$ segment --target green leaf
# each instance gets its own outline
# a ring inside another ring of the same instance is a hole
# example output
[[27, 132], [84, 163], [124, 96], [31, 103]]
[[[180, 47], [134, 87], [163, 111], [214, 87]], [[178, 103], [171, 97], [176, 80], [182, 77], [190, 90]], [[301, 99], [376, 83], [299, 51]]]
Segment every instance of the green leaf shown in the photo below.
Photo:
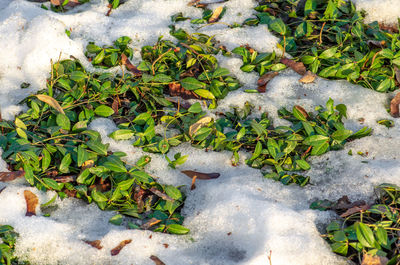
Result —
[[390, 89], [391, 85], [391, 79], [384, 79], [386, 80], [382, 81], [376, 89], [376, 91], [381, 92], [386, 92]]
[[123, 162], [117, 156], [113, 155], [108, 157], [107, 156], [107, 161], [102, 165], [112, 171], [117, 172], [123, 173], [127, 172], [127, 170]]
[[120, 129], [113, 132], [109, 135], [109, 137], [115, 140], [125, 140], [130, 139], [135, 135], [134, 131], [133, 131], [129, 129]]
[[87, 75], [84, 73], [80, 71], [75, 71], [71, 73], [70, 78], [75, 81], [81, 81], [85, 79], [86, 77], [87, 79]]
[[370, 227], [369, 227], [365, 224], [360, 222], [356, 222], [354, 225], [356, 229], [356, 233], [358, 241], [365, 247], [367, 247], [372, 248], [375, 244], [375, 239], [372, 231]]
[[325, 143], [329, 141], [329, 137], [321, 135], [314, 135], [310, 136], [305, 139], [304, 138], [303, 144], [308, 145], [312, 145], [314, 146], [319, 145], [323, 143]]
[[45, 149], [43, 149], [42, 152], [42, 170], [44, 171], [50, 166], [51, 160], [51, 156], [49, 152]]
[[60, 184], [55, 181], [55, 180], [47, 178], [42, 178], [42, 181], [48, 186], [52, 189], [54, 190], [61, 191], [61, 190], [63, 186], [63, 184]]
[[338, 130], [334, 132], [331, 136], [334, 140], [340, 141], [340, 142], [345, 140], [353, 134], [353, 132], [349, 130], [341, 129], [342, 130]]
[[209, 91], [205, 89], [198, 89], [193, 92], [195, 93], [201, 97], [207, 99], [215, 99], [215, 96]]
[[108, 117], [112, 115], [113, 113], [114, 115], [114, 110], [111, 108], [105, 105], [101, 105], [97, 107], [94, 111], [96, 115], [104, 117]]
[[148, 184], [154, 181], [150, 175], [143, 171], [134, 171], [129, 173], [134, 177], [140, 182]]
[[118, 187], [121, 191], [125, 191], [132, 187], [132, 186], [134, 183], [135, 179], [133, 178], [130, 179], [122, 181], [119, 183], [118, 184], [117, 189]]
[[316, 10], [317, 5], [316, 0], [307, 0], [304, 7], [304, 16], [306, 17], [312, 12]]
[[329, 143], [325, 142], [321, 142], [323, 143], [314, 144], [310, 155], [317, 156], [321, 155], [327, 152], [329, 147]]
[[79, 147], [78, 145], [77, 154], [77, 163], [79, 167], [81, 167], [83, 163], [87, 161], [89, 159], [89, 155], [88, 153], [82, 145], [80, 145]]
[[173, 199], [176, 200], [183, 200], [182, 195], [182, 194], [179, 189], [175, 187], [170, 185], [166, 185], [164, 189], [167, 195]]
[[388, 249], [390, 249], [390, 246], [388, 244], [388, 236], [387, 232], [383, 227], [379, 226], [376, 231], [376, 237], [380, 245]]
[[114, 216], [109, 219], [109, 223], [113, 224], [118, 226], [122, 224], [123, 218], [124, 217], [120, 214], [118, 214]]
[[296, 160], [296, 164], [302, 169], [305, 170], [309, 170], [311, 168], [309, 164], [304, 160]]
[[19, 128], [24, 129], [22, 130], [27, 130], [27, 128], [23, 121], [22, 122], [19, 118], [15, 118], [15, 125]]
[[336, 253], [340, 254], [344, 256], [346, 256], [348, 251], [348, 244], [346, 243], [341, 242], [337, 242], [332, 244], [331, 245], [332, 251]]
[[69, 131], [71, 127], [71, 124], [69, 119], [65, 114], [61, 114], [61, 113], [57, 115], [56, 120], [57, 125], [61, 127], [64, 130]]
[[92, 63], [93, 65], [100, 64], [103, 60], [105, 56], [105, 51], [103, 48], [96, 56], [93, 60]]
[[99, 203], [102, 202], [107, 202], [108, 200], [108, 199], [104, 194], [100, 192], [95, 189], [93, 189], [91, 193], [91, 196], [95, 202]]
[[216, 69], [212, 75], [212, 78], [216, 78], [228, 75], [230, 74], [229, 70], [225, 68], [220, 68], [220, 67]]
[[171, 233], [172, 234], [176, 234], [180, 235], [189, 233], [190, 230], [187, 228], [181, 225], [177, 224], [171, 224], [167, 226], [167, 232]]
[[240, 69], [244, 72], [250, 72], [254, 70], [256, 66], [257, 65], [247, 64], [245, 65], [243, 65]]
[[287, 31], [287, 28], [285, 24], [282, 20], [283, 19], [278, 18], [271, 21], [268, 26], [271, 30], [273, 30], [282, 35], [286, 35]]
[[194, 90], [201, 89], [206, 87], [206, 84], [202, 82], [201, 82], [196, 79], [192, 77], [187, 77], [180, 81], [180, 82], [184, 89], [189, 90]]
[[69, 154], [68, 152], [61, 161], [59, 168], [59, 171], [63, 173], [68, 173], [70, 172], [69, 167], [72, 161], [71, 156], [70, 152]]
[[20, 128], [16, 128], [16, 132], [20, 137], [24, 139], [28, 139], [27, 135], [24, 130]]
[[260, 141], [257, 141], [257, 143], [255, 149], [251, 158], [249, 159], [252, 160], [253, 160], [257, 158], [261, 153], [262, 149], [262, 145]]
[[202, 110], [201, 104], [198, 102], [195, 103], [189, 107], [188, 112], [193, 113], [200, 113]]
[[90, 149], [97, 153], [101, 155], [107, 155], [107, 152], [109, 144], [104, 145], [104, 144], [101, 143], [100, 139], [96, 139], [98, 140], [89, 140], [86, 144]]
[[328, 59], [332, 57], [336, 54], [337, 48], [338, 47], [333, 47], [331, 48], [326, 50], [322, 52], [319, 56], [320, 59]]

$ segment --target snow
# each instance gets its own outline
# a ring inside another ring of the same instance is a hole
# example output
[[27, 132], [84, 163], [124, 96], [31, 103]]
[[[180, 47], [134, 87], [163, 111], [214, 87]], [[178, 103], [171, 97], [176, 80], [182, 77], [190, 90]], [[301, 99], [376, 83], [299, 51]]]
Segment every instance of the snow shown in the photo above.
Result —
[[[38, 216], [26, 217], [23, 191], [28, 189], [38, 195], [40, 205], [54, 197], [54, 192], [44, 193], [29, 187], [21, 180], [0, 184], [0, 188], [7, 187], [0, 195], [0, 224], [11, 224], [19, 234], [16, 254], [36, 264], [155, 264], [149, 257], [154, 254], [167, 264], [268, 264], [268, 257], [271, 253], [272, 264], [346, 264], [346, 260], [332, 253], [329, 246], [320, 236], [323, 226], [336, 217], [334, 213], [309, 210], [310, 203], [317, 198], [335, 200], [346, 194], [351, 200], [364, 199], [369, 201], [374, 198], [373, 187], [381, 183], [388, 182], [400, 185], [400, 123], [395, 119], [395, 127], [389, 129], [375, 122], [381, 119], [392, 119], [386, 109], [393, 94], [382, 94], [342, 81], [329, 81], [319, 78], [313, 84], [298, 83], [299, 75], [290, 70], [283, 71], [269, 83], [265, 94], [248, 94], [242, 90], [255, 88], [257, 74], [240, 72], [241, 60], [235, 57], [229, 58], [217, 55], [220, 65], [229, 68], [244, 86], [220, 101], [216, 111], [229, 111], [231, 106], [242, 106], [247, 100], [256, 106], [254, 116], [267, 110], [275, 125], [285, 124], [277, 116], [276, 111], [281, 107], [303, 106], [308, 111], [332, 98], [336, 104], [342, 103], [348, 106], [347, 127], [353, 130], [366, 126], [373, 128], [373, 135], [347, 144], [345, 149], [311, 159], [312, 170], [308, 171], [312, 184], [305, 187], [287, 186], [262, 177], [260, 171], [246, 166], [243, 159], [250, 154], [240, 153], [241, 162], [237, 168], [230, 165], [231, 152], [205, 152], [184, 144], [172, 149], [168, 156], [178, 152], [189, 156], [188, 161], [176, 170], [170, 168], [162, 155], [149, 154], [153, 161], [145, 169], [158, 178], [158, 182], [175, 185], [183, 185], [187, 196], [182, 213], [185, 217], [184, 225], [192, 230], [188, 235], [176, 236], [137, 230], [128, 230], [123, 226], [112, 225], [107, 221], [116, 213], [100, 211], [94, 204], [90, 205], [75, 199], [57, 200], [49, 218], [45, 217], [38, 206]], [[188, 1], [168, 0], [133, 0], [126, 3], [106, 17], [106, 0], [92, 1], [64, 14], [59, 14], [41, 9], [39, 4], [22, 0], [0, 1], [0, 105], [3, 118], [10, 119], [25, 108], [18, 102], [43, 87], [50, 68], [50, 62], [72, 55], [82, 61], [89, 69], [93, 69], [84, 56], [84, 48], [89, 40], [101, 45], [110, 43], [124, 34], [133, 38], [132, 48], [139, 52], [141, 46], [154, 43], [160, 35], [172, 39], [168, 34], [171, 15], [183, 11], [186, 16], [201, 17], [201, 10], [186, 5]], [[213, 35], [229, 49], [248, 43], [255, 49], [265, 52], [275, 50], [277, 40], [264, 26], [229, 29], [222, 24], [201, 28], [204, 33]], [[111, 150], [127, 152], [126, 162], [133, 163], [146, 152], [132, 146], [130, 141], [115, 141], [106, 136], [117, 128], [111, 120], [102, 118], [92, 122], [89, 127], [100, 132], [104, 143], [110, 143]], [[357, 0], [357, 8], [367, 10], [370, 14], [366, 19], [379, 19], [387, 23], [395, 21], [400, 12], [394, 1]], [[222, 21], [226, 23], [239, 22], [253, 14], [254, 1], [235, 1], [226, 2], [227, 12]], [[179, 172], [186, 169], [222, 173], [219, 179], [197, 181], [195, 190], [189, 191], [191, 179]], [[133, 239], [117, 256], [110, 256], [110, 250], [126, 239]], [[97, 250], [82, 241], [101, 239], [103, 249]], [[196, 30], [187, 21], [179, 24], [190, 32]], [[6, 163], [0, 159], [0, 171], [6, 171]], [[27, 89], [20, 89], [22, 81], [32, 85]], [[71, 31], [70, 39], [65, 33], [66, 28]], [[212, 4], [213, 9], [222, 4]], [[357, 155], [361, 150], [366, 156]], [[347, 155], [350, 149], [354, 155]]]

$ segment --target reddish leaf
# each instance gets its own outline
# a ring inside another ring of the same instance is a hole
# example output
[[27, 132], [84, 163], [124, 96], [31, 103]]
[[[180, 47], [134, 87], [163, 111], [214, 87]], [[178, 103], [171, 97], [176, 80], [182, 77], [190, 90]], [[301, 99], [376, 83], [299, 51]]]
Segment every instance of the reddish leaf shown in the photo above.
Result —
[[207, 180], [211, 179], [215, 179], [219, 177], [221, 175], [218, 173], [203, 173], [190, 170], [182, 170], [184, 171], [180, 171], [189, 177], [192, 178], [196, 177], [198, 179]]
[[135, 66], [131, 63], [127, 56], [123, 53], [121, 55], [121, 60], [122, 64], [126, 66], [126, 68], [136, 76], [141, 76], [142, 74], [142, 72]]
[[269, 81], [273, 79], [274, 77], [278, 75], [278, 72], [268, 72], [260, 77], [257, 82], [258, 88], [257, 87], [258, 92], [263, 93], [265, 93], [266, 89], [266, 87]]
[[114, 114], [118, 114], [119, 106], [119, 101], [118, 97], [115, 97], [113, 101], [112, 106], [111, 106], [114, 112]]
[[296, 72], [301, 75], [307, 74], [306, 73], [306, 68], [302, 62], [296, 62], [290, 59], [286, 58], [283, 58], [279, 61], [282, 63], [291, 68]]
[[161, 222], [162, 221], [156, 218], [152, 218], [144, 224], [142, 225], [141, 226], [142, 229], [147, 230], [153, 226]]
[[150, 191], [159, 197], [163, 199], [168, 201], [172, 201], [173, 203], [174, 199], [173, 199], [166, 194], [160, 191], [154, 187], [153, 187], [149, 189], [151, 190]]
[[76, 181], [77, 176], [75, 175], [69, 175], [67, 176], [58, 176], [53, 178], [56, 182], [61, 183], [68, 183]]
[[163, 244], [165, 248], [168, 248], [169, 246], [169, 244], [165, 243]]
[[90, 241], [88, 240], [82, 240], [86, 243], [90, 245], [95, 248], [99, 249], [99, 250], [103, 248], [103, 246], [101, 246], [101, 241], [99, 240]]
[[365, 211], [369, 209], [370, 208], [369, 205], [365, 204], [366, 205], [359, 206], [355, 206], [351, 208], [350, 207], [347, 211], [340, 215], [340, 217], [345, 218], [355, 213]]
[[396, 118], [399, 117], [399, 112], [400, 96], [400, 92], [398, 93], [397, 93], [395, 97], [391, 100], [390, 107], [390, 112], [392, 116]]
[[17, 171], [11, 172], [0, 172], [0, 181], [4, 182], [9, 181], [15, 180], [17, 178], [23, 177], [25, 175], [25, 171], [21, 170]]
[[157, 265], [165, 265], [165, 263], [160, 260], [157, 256], [152, 255], [151, 257], [150, 255], [150, 259], [154, 261], [153, 262]]
[[191, 189], [192, 190], [194, 190], [196, 187], [195, 183], [197, 178], [197, 176], [195, 176], [192, 178]]
[[27, 208], [26, 212], [26, 216], [29, 216], [36, 215], [36, 207], [38, 204], [38, 198], [35, 194], [28, 190], [26, 190], [24, 191], [24, 195], [26, 202]]
[[200, 97], [195, 94], [195, 93], [189, 90], [187, 90], [180, 86], [182, 85], [178, 83], [170, 83], [169, 86], [169, 95], [172, 96], [178, 96], [183, 98], [184, 99], [196, 99]]
[[111, 255], [113, 256], [118, 255], [123, 248], [128, 244], [132, 242], [132, 241], [130, 238], [129, 240], [125, 240], [120, 242], [119, 245], [111, 250]]

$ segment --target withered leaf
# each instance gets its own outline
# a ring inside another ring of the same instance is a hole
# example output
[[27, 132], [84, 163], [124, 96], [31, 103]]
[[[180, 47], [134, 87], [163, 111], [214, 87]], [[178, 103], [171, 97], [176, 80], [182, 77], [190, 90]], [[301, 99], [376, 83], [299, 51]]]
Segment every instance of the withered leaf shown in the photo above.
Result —
[[382, 41], [376, 40], [367, 40], [367, 45], [371, 47], [382, 48], [385, 46], [386, 43], [383, 39]]
[[200, 128], [204, 127], [209, 124], [212, 120], [212, 118], [210, 117], [203, 117], [195, 123], [190, 126], [189, 129], [189, 136], [192, 137]]
[[396, 118], [399, 117], [399, 112], [400, 96], [400, 92], [395, 95], [395, 97], [391, 100], [390, 107], [390, 112], [392, 116]]
[[364, 253], [361, 265], [386, 265], [389, 261], [386, 257], [376, 256], [378, 255], [373, 256], [373, 255], [366, 253]]
[[[78, 1], [80, 0], [69, 0], [69, 2], [64, 6], [72, 6], [70, 7], [76, 6], [82, 4]], [[64, 2], [64, 0], [50, 0], [51, 3], [55, 6], [59, 6], [63, 4]]]
[[142, 225], [141, 226], [142, 229], [147, 230], [153, 226], [161, 222], [162, 221], [158, 219], [153, 217], [154, 218], [152, 218], [148, 221]]
[[192, 178], [196, 177], [198, 179], [207, 180], [211, 179], [215, 179], [219, 177], [221, 175], [218, 173], [203, 173], [190, 170], [182, 170], [184, 171], [180, 171], [189, 177]]
[[63, 109], [55, 99], [47, 95], [46, 95], [40, 94], [42, 95], [36, 95], [37, 98], [41, 101], [46, 103], [50, 106], [54, 108], [59, 112], [63, 114], [65, 114], [65, 111], [64, 113]]
[[160, 191], [154, 187], [153, 187], [149, 189], [151, 190], [150, 191], [159, 197], [163, 199], [168, 201], [172, 201], [173, 203], [174, 199], [173, 199], [166, 194]]
[[36, 207], [38, 204], [38, 198], [35, 194], [28, 190], [26, 190], [24, 191], [24, 195], [26, 202], [27, 208], [26, 212], [26, 216], [29, 216], [36, 215]]
[[306, 72], [306, 68], [302, 62], [297, 62], [287, 58], [283, 58], [279, 61], [289, 67], [299, 74], [302, 75], [304, 75]]
[[23, 177], [25, 175], [25, 171], [21, 170], [17, 171], [9, 172], [0, 172], [0, 181], [4, 182], [9, 181], [15, 180], [16, 178]]
[[379, 23], [379, 28], [382, 30], [388, 31], [394, 33], [399, 33], [399, 29], [395, 23], [391, 24]]
[[65, 176], [57, 176], [53, 178], [56, 182], [61, 183], [68, 183], [76, 181], [77, 176], [75, 175], [67, 175]]
[[263, 93], [266, 91], [266, 86], [270, 80], [271, 80], [276, 76], [278, 75], [278, 72], [275, 72], [274, 71], [266, 73], [259, 78], [257, 82], [258, 88], [258, 92]]
[[306, 84], [311, 83], [316, 79], [316, 74], [310, 71], [308, 71], [298, 80], [301, 82]]
[[157, 256], [152, 255], [151, 257], [150, 255], [150, 259], [157, 265], [165, 265], [165, 263], [160, 260]]
[[92, 160], [89, 160], [85, 161], [82, 165], [82, 170], [93, 167], [94, 165], [94, 161]]
[[113, 101], [112, 106], [111, 106], [114, 112], [114, 114], [118, 114], [119, 106], [119, 101], [118, 97], [115, 97]]
[[309, 116], [306, 110], [302, 107], [298, 105], [295, 105], [294, 108], [296, 108], [306, 119], [310, 117]]
[[202, 0], [193, 0], [189, 2], [188, 5], [188, 6], [192, 6], [196, 4]]
[[123, 248], [128, 244], [132, 242], [132, 240], [130, 239], [126, 240], [124, 240], [119, 243], [119, 245], [111, 250], [111, 255], [113, 256], [118, 255]]
[[99, 250], [103, 248], [103, 246], [101, 246], [101, 241], [99, 240], [90, 241], [88, 240], [82, 240], [86, 243], [90, 245], [95, 248], [99, 249]]
[[340, 215], [340, 217], [345, 218], [355, 213], [365, 211], [369, 209], [370, 208], [369, 205], [365, 204], [366, 205], [359, 206], [355, 206], [351, 208], [350, 207], [347, 211]]
[[126, 66], [126, 68], [136, 76], [141, 76], [142, 74], [142, 73], [136, 66], [131, 63], [127, 56], [123, 53], [121, 55], [121, 60], [122, 64]]
[[184, 99], [195, 99], [199, 98], [193, 91], [187, 90], [182, 87], [181, 84], [172, 82], [174, 83], [169, 83], [168, 88], [169, 86], [169, 95], [172, 96], [178, 96]]
[[213, 23], [218, 21], [221, 13], [223, 11], [223, 7], [222, 6], [218, 6], [220, 7], [217, 7], [214, 11], [212, 15], [209, 19], [208, 21], [209, 23]]
[[194, 190], [196, 188], [195, 181], [196, 183], [197, 176], [196, 175], [192, 178], [191, 189], [192, 190]]
[[176, 99], [168, 97], [165, 97], [165, 99], [179, 106], [181, 106], [185, 108], [186, 109], [190, 108], [191, 106], [190, 102], [187, 101], [183, 99]]

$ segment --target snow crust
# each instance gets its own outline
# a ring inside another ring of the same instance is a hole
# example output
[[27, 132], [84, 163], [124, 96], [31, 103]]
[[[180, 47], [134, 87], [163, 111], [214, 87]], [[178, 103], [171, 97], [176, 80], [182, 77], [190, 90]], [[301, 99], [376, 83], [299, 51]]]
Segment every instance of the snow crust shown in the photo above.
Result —
[[[373, 187], [383, 182], [400, 184], [400, 123], [395, 119], [395, 127], [389, 129], [375, 122], [380, 119], [392, 119], [386, 110], [392, 95], [379, 93], [341, 81], [329, 81], [318, 78], [314, 84], [303, 84], [297, 81], [300, 76], [290, 70], [282, 72], [269, 83], [265, 94], [247, 94], [242, 90], [256, 87], [257, 74], [240, 72], [241, 59], [218, 56], [221, 67], [227, 67], [243, 84], [243, 88], [231, 93], [219, 103], [218, 111], [229, 111], [231, 106], [242, 106], [247, 100], [256, 106], [254, 116], [267, 110], [276, 125], [286, 124], [275, 114], [278, 108], [300, 105], [310, 112], [315, 106], [323, 104], [331, 97], [336, 104], [343, 103], [348, 107], [347, 127], [353, 130], [366, 126], [373, 128], [373, 135], [347, 144], [344, 150], [329, 153], [311, 160], [311, 185], [304, 187], [288, 186], [263, 178], [259, 170], [248, 168], [243, 162], [248, 153], [241, 153], [241, 162], [237, 168], [230, 165], [231, 154], [227, 152], [205, 152], [184, 144], [171, 150], [169, 157], [178, 152], [189, 156], [188, 161], [176, 170], [171, 169], [162, 155], [150, 154], [152, 161], [145, 169], [161, 182], [176, 185], [185, 185], [187, 197], [183, 212], [186, 226], [191, 229], [190, 235], [178, 236], [128, 229], [107, 222], [116, 213], [100, 211], [97, 207], [75, 199], [57, 200], [48, 218], [38, 207], [38, 216], [27, 217], [23, 190], [28, 189], [38, 195], [41, 205], [55, 196], [53, 192], [43, 193], [26, 186], [23, 180], [0, 184], [0, 188], [7, 187], [0, 195], [0, 224], [11, 224], [20, 235], [17, 244], [17, 255], [36, 264], [155, 264], [148, 258], [154, 254], [167, 264], [268, 264], [269, 254], [274, 265], [300, 264], [346, 264], [345, 260], [334, 254], [320, 236], [319, 230], [336, 217], [334, 213], [309, 210], [309, 204], [315, 199], [337, 199], [346, 194], [351, 200], [364, 199], [369, 201], [374, 198]], [[3, 118], [10, 119], [25, 108], [17, 102], [44, 87], [51, 60], [74, 56], [90, 69], [90, 65], [84, 56], [84, 48], [89, 40], [101, 44], [109, 44], [122, 35], [130, 36], [134, 41], [131, 46], [138, 51], [142, 45], [154, 43], [160, 35], [172, 39], [169, 35], [170, 16], [178, 12], [199, 17], [202, 11], [186, 5], [188, 1], [168, 0], [133, 0], [126, 3], [106, 17], [107, 4], [105, 0], [94, 0], [62, 15], [41, 9], [39, 4], [22, 0], [0, 1], [0, 94], [0, 107]], [[228, 29], [221, 24], [202, 28], [204, 33], [213, 35], [229, 49], [248, 43], [261, 52], [276, 50], [277, 39], [263, 26]], [[110, 119], [97, 119], [89, 126], [101, 133], [103, 141], [111, 144], [111, 150], [127, 152], [127, 163], [134, 163], [144, 152], [125, 141], [117, 142], [106, 136], [117, 128]], [[393, 21], [400, 13], [395, 1], [357, 0], [357, 6], [370, 12], [370, 19]], [[254, 1], [233, 0], [226, 3], [227, 13], [222, 21], [226, 23], [239, 22], [253, 14]], [[184, 169], [221, 173], [221, 177], [215, 180], [197, 181], [195, 190], [189, 190], [191, 180], [179, 171]], [[126, 239], [133, 239], [117, 256], [110, 256], [110, 250]], [[104, 249], [96, 250], [82, 241], [100, 239]], [[196, 30], [185, 21], [181, 26], [191, 31]], [[28, 89], [20, 89], [21, 82], [32, 83]], [[0, 159], [0, 171], [6, 171], [6, 163]], [[65, 33], [66, 28], [71, 31], [70, 39]], [[357, 155], [358, 151], [364, 152], [364, 156]], [[222, 4], [212, 4], [213, 9]], [[354, 153], [348, 156], [349, 149]], [[140, 55], [137, 51], [137, 62]]]
[[371, 22], [375, 21], [382, 22], [386, 24], [398, 24], [398, 19], [400, 12], [400, 4], [398, 0], [356, 0], [352, 1], [355, 3], [357, 9], [367, 11], [366, 21]]

